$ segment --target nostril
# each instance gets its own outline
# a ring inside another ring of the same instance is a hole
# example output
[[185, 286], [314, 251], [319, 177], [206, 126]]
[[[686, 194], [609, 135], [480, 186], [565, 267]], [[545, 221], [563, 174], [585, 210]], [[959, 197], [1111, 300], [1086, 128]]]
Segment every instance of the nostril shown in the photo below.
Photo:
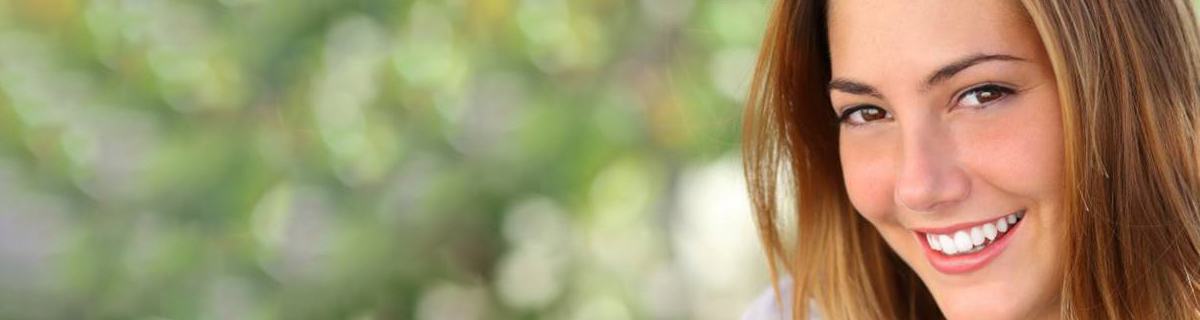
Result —
[[895, 201], [908, 210], [921, 212], [930, 211], [938, 204], [936, 182], [927, 177], [923, 178], [917, 178], [909, 177], [900, 179], [897, 184], [896, 189]]
[[932, 212], [944, 205], [965, 199], [969, 194], [970, 189], [969, 180], [962, 172], [952, 167], [947, 167], [937, 173], [927, 172], [919, 174], [910, 171], [900, 177], [895, 188], [895, 202], [909, 210], [917, 212]]

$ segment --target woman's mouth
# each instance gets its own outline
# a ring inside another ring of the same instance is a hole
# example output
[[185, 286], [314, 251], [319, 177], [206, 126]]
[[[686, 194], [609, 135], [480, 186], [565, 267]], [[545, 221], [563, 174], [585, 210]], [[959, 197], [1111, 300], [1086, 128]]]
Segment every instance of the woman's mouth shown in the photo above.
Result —
[[921, 232], [917, 232], [917, 237], [926, 249], [926, 254], [933, 266], [943, 273], [962, 273], [972, 271], [982, 267], [999, 254], [1008, 241], [1009, 235], [1013, 234], [1025, 215], [1025, 209], [1018, 211], [996, 219], [965, 226]]

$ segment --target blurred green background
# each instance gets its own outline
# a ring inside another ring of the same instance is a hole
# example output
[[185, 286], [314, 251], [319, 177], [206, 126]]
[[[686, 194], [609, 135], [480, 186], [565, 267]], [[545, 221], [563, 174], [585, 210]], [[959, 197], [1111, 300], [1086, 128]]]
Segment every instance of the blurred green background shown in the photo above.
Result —
[[732, 319], [766, 286], [765, 270], [745, 199], [738, 153], [739, 114], [768, 7], [762, 0], [219, 0], [0, 0], [0, 319]]

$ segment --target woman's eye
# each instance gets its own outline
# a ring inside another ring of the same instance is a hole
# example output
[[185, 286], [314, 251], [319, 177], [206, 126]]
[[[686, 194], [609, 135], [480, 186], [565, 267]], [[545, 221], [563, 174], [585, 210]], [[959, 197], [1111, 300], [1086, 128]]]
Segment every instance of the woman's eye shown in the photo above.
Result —
[[962, 94], [959, 99], [959, 104], [969, 107], [976, 107], [984, 105], [1003, 98], [1014, 92], [1012, 89], [1007, 88], [997, 85], [985, 85], [967, 91]]
[[875, 121], [887, 119], [891, 117], [890, 113], [883, 109], [876, 106], [866, 105], [860, 106], [852, 107], [844, 111], [840, 117], [840, 122], [854, 125], [860, 125]]

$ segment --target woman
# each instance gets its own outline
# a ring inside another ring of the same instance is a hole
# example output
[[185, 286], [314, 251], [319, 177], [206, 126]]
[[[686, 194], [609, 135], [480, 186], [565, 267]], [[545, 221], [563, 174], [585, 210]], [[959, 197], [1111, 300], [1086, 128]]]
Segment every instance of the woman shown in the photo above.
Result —
[[[1192, 0], [1000, 1], [778, 0], [768, 27], [745, 116], [744, 149], [746, 176], [772, 278], [786, 284], [760, 300], [790, 306], [782, 313], [834, 319], [1047, 319], [1167, 319], [1200, 318], [1200, 71], [1200, 40]], [[748, 315], [780, 311], [759, 304]]]

